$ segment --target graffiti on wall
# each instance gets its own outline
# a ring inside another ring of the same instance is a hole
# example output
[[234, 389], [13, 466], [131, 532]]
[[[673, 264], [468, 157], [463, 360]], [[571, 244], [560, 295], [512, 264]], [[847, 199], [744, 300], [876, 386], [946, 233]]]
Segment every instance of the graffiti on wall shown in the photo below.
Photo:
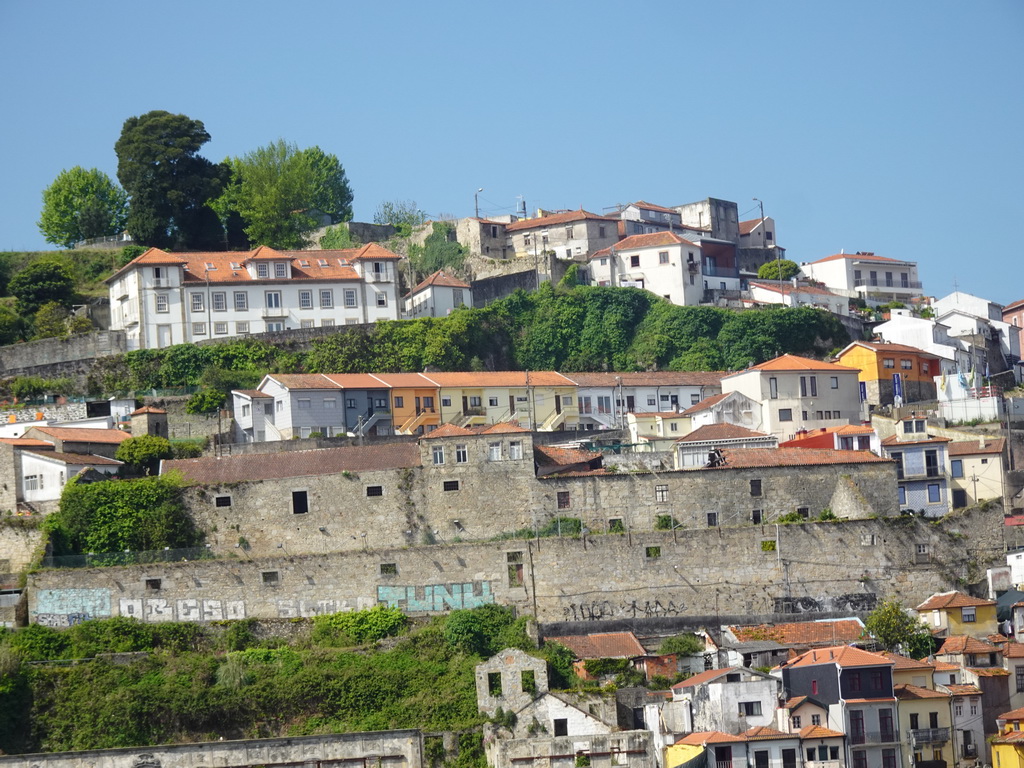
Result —
[[353, 600], [339, 599], [328, 599], [306, 600], [302, 599], [277, 601], [278, 618], [288, 618], [311, 617], [319, 615], [360, 610], [373, 607], [377, 602], [370, 598], [358, 597]]
[[808, 613], [841, 612], [863, 613], [873, 611], [877, 605], [877, 596], [873, 593], [851, 593], [840, 595], [815, 598], [807, 596], [774, 598], [774, 613]]
[[111, 616], [111, 602], [109, 589], [99, 588], [97, 589], [45, 589], [37, 591], [35, 609], [35, 621], [40, 624], [53, 627], [68, 627], [93, 618], [106, 618]]
[[121, 616], [131, 617], [147, 622], [192, 621], [193, 622], [241, 619], [246, 617], [245, 601], [237, 600], [226, 601], [215, 599], [181, 599], [173, 600], [161, 598], [122, 598], [119, 602], [119, 611]]
[[406, 612], [441, 612], [452, 609], [468, 609], [494, 602], [490, 581], [473, 581], [473, 582], [416, 586], [378, 586], [378, 602], [399, 608]]
[[596, 621], [615, 618], [653, 618], [669, 616], [677, 616], [687, 608], [684, 603], [671, 600], [653, 599], [655, 600], [630, 600], [619, 602], [614, 602], [607, 600], [596, 600], [584, 603], [572, 603], [563, 608], [563, 621]]

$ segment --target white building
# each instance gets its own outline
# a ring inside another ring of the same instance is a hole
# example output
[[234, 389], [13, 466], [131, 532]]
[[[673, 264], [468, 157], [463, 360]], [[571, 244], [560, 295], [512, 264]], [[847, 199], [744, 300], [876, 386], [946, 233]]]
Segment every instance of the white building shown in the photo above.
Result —
[[622, 234], [627, 237], [637, 234], [646, 234], [658, 231], [673, 230], [679, 231], [682, 227], [682, 219], [680, 213], [674, 209], [656, 205], [643, 201], [627, 204], [620, 212]]
[[951, 336], [959, 338], [970, 346], [983, 346], [992, 350], [994, 356], [997, 342], [1002, 361], [996, 360], [991, 370], [992, 374], [1006, 370], [1013, 370], [1015, 381], [1020, 382], [1020, 368], [1018, 364], [1021, 360], [1020, 327], [1004, 320], [1002, 306], [989, 300], [958, 291], [933, 302], [932, 308], [938, 321], [946, 325]]
[[21, 449], [20, 499], [29, 503], [52, 502], [59, 500], [67, 481], [84, 469], [90, 468], [106, 475], [114, 475], [122, 465], [120, 461], [100, 456], [68, 453], [30, 448]]
[[627, 424], [627, 414], [678, 413], [710, 396], [721, 392], [721, 372], [685, 372], [655, 371], [651, 372], [598, 372], [568, 373], [562, 374], [576, 385], [580, 427], [584, 430], [622, 428]]
[[472, 306], [472, 294], [470, 285], [446, 273], [442, 270], [438, 270], [419, 283], [405, 298], [404, 317], [411, 320], [420, 317], [445, 317], [457, 308], [465, 305]]
[[685, 470], [700, 469], [706, 467], [712, 459], [711, 453], [729, 448], [750, 448], [773, 449], [778, 447], [778, 438], [750, 430], [740, 426], [725, 423], [706, 425], [698, 428], [689, 434], [677, 440], [675, 448], [675, 468]]
[[753, 302], [759, 304], [780, 304], [790, 307], [807, 306], [826, 310], [834, 314], [845, 316], [849, 316], [849, 299], [822, 288], [799, 284], [795, 281], [750, 281], [749, 288]]
[[919, 349], [938, 357], [941, 373], [954, 374], [957, 370], [968, 371], [975, 368], [971, 353], [966, 344], [950, 335], [948, 326], [933, 319], [914, 317], [909, 309], [893, 309], [890, 313], [890, 320], [875, 326], [874, 332], [884, 343], [901, 344]]
[[802, 265], [802, 272], [806, 277], [824, 284], [830, 291], [848, 297], [860, 297], [872, 306], [893, 301], [907, 302], [922, 297], [922, 288], [916, 263], [879, 256], [869, 252], [852, 254], [839, 253]]
[[860, 416], [859, 373], [857, 369], [788, 354], [722, 378], [722, 393], [736, 391], [761, 404], [761, 423], [752, 427], [756, 430], [774, 435], [781, 440], [791, 440], [798, 431], [858, 422]]
[[775, 221], [771, 216], [738, 222], [739, 238], [738, 245], [742, 248], [770, 248], [776, 246], [776, 232]]
[[740, 286], [738, 270], [730, 253], [723, 257], [713, 256], [700, 245], [672, 232], [663, 231], [628, 237], [611, 247], [597, 252], [589, 260], [590, 284], [595, 285], [643, 288], [681, 306], [696, 306], [704, 300], [706, 291], [738, 291]]
[[108, 278], [112, 330], [126, 330], [128, 349], [155, 348], [210, 339], [294, 329], [365, 323], [398, 318], [395, 264], [401, 257], [373, 243], [351, 250], [279, 251], [263, 246], [251, 252], [225, 252], [172, 254], [152, 248]]

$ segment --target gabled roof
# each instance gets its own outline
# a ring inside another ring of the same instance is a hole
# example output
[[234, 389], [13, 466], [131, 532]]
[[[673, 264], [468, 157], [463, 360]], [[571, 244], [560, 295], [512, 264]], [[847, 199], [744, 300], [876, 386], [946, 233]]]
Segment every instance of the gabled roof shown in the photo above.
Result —
[[101, 443], [106, 444], [119, 444], [125, 440], [131, 438], [131, 434], [121, 430], [39, 426], [34, 426], [29, 429], [65, 442]]
[[54, 450], [54, 444], [43, 440], [21, 437], [16, 438], [4, 437], [0, 437], [0, 443], [10, 445], [20, 449], [29, 448], [39, 448], [45, 450]]
[[777, 282], [750, 281], [749, 285], [760, 289], [782, 294], [801, 294], [827, 296], [841, 298], [839, 295], [818, 286], [806, 285], [799, 285], [794, 286], [787, 281]]
[[799, 734], [801, 739], [813, 739], [834, 738], [845, 737], [844, 733], [832, 730], [820, 725], [810, 725], [800, 729]]
[[941, 437], [925, 437], [920, 439], [906, 440], [900, 440], [898, 435], [892, 435], [881, 440], [882, 445], [887, 447], [903, 445], [941, 444], [949, 443], [952, 439]]
[[947, 637], [937, 653], [938, 655], [977, 654], [983, 654], [998, 653], [1000, 649], [990, 643], [968, 636], [962, 635]]
[[431, 286], [457, 288], [462, 289], [469, 289], [470, 285], [446, 273], [442, 270], [438, 270], [423, 280], [411, 291], [409, 295], [415, 294]]
[[262, 392], [258, 390], [232, 390], [232, 394], [236, 394], [247, 397], [251, 399], [257, 399], [262, 398], [269, 399], [273, 399], [273, 396]]
[[728, 629], [737, 640], [742, 641], [760, 638], [767, 638], [788, 646], [848, 643], [859, 640], [865, 633], [863, 622], [856, 618], [842, 619], [739, 626], [732, 626]]
[[961, 441], [951, 442], [948, 446], [948, 456], [965, 456], [985, 454], [1001, 454], [1005, 448], [1005, 438], [985, 438], [985, 447], [981, 446], [979, 441], [975, 440]]
[[934, 594], [915, 608], [919, 611], [934, 610], [946, 608], [954, 608], [978, 606], [996, 606], [995, 601], [972, 597], [956, 590], [952, 591]]
[[677, 744], [684, 744], [694, 746], [702, 746], [706, 744], [743, 742], [746, 740], [741, 736], [732, 735], [719, 731], [703, 731], [691, 733], [676, 741]]
[[765, 438], [770, 436], [766, 434], [748, 429], [742, 426], [726, 423], [717, 423], [704, 425], [677, 440], [676, 443], [703, 442], [721, 440], [731, 440], [748, 438]]
[[506, 434], [516, 434], [529, 433], [529, 430], [518, 425], [518, 422], [501, 422], [490, 425], [481, 430], [479, 434], [483, 435]]
[[846, 667], [893, 666], [892, 662], [880, 654], [869, 652], [849, 645], [843, 645], [817, 649], [812, 649], [780, 666], [789, 667], [799, 667], [830, 664]]
[[71, 465], [94, 466], [119, 466], [123, 463], [114, 459], [88, 454], [83, 454], [60, 452], [49, 450], [34, 450], [30, 449], [23, 452], [34, 455], [44, 459]]
[[671, 686], [672, 690], [680, 690], [694, 687], [712, 682], [730, 673], [739, 671], [739, 668], [733, 667], [727, 667], [718, 669], [706, 670], [690, 677]]
[[476, 434], [472, 430], [449, 423], [445, 423], [419, 437], [420, 440], [436, 438], [445, 438], [465, 436], [472, 436]]
[[162, 462], [161, 474], [178, 470], [187, 482], [195, 484], [215, 484], [338, 474], [345, 471], [352, 472], [412, 468], [421, 465], [419, 448], [415, 443], [401, 442], [289, 452], [171, 460]]
[[273, 374], [268, 374], [268, 378], [276, 381], [284, 387], [290, 390], [307, 389], [319, 390], [320, 389], [339, 389], [339, 386], [327, 376], [319, 373], [307, 374], [285, 374], [275, 373]]
[[679, 215], [679, 212], [675, 209], [652, 204], [642, 200], [629, 204], [635, 207], [646, 210], [652, 210], [654, 211]]
[[938, 356], [915, 347], [900, 344], [870, 341], [857, 340], [848, 345], [848, 346], [838, 353], [837, 357], [841, 357], [854, 347], [861, 347], [879, 353], [906, 354], [912, 354], [924, 358], [932, 360], [936, 360], [940, 359]]
[[721, 380], [726, 372], [707, 371], [685, 372], [670, 371], [618, 372], [567, 372], [562, 375], [577, 385], [583, 387], [616, 387], [620, 384], [625, 387], [693, 386], [720, 386]]
[[683, 411], [683, 415], [690, 415], [708, 409], [733, 393], [723, 393], [721, 394], [713, 395], [705, 398], [698, 403]]
[[765, 219], [759, 218], [742, 221], [740, 221], [738, 226], [740, 235], [745, 235], [749, 234], [760, 225], [764, 221], [766, 221], [768, 217], [763, 218]]
[[894, 653], [884, 651], [880, 653], [894, 663], [894, 671], [903, 671], [926, 670], [930, 672], [934, 670], [934, 666], [926, 660], [916, 660], [909, 657]]
[[859, 373], [858, 369], [790, 354], [785, 354], [773, 359], [741, 371], [730, 374], [726, 377], [737, 376], [750, 371], [777, 372], [800, 371], [815, 371], [849, 373]]
[[767, 726], [758, 726], [749, 729], [742, 734], [746, 740], [750, 741], [780, 739], [794, 739], [798, 737], [798, 734], [786, 733]]
[[876, 261], [897, 264], [909, 264], [913, 263], [885, 257], [878, 256], [869, 252], [859, 253], [846, 253], [834, 254], [809, 263], [816, 264], [839, 260]]
[[535, 458], [539, 466], [546, 470], [545, 474], [550, 474], [553, 468], [574, 466], [581, 464], [587, 464], [603, 456], [600, 452], [589, 451], [579, 448], [573, 448], [539, 445], [534, 444]]
[[162, 414], [166, 415], [168, 411], [152, 406], [147, 405], [137, 409], [130, 414], [132, 416], [147, 414]]
[[997, 716], [997, 719], [1002, 720], [1024, 720], [1024, 708], [1019, 708], [1003, 713]]
[[577, 659], [620, 658], [633, 658], [647, 655], [646, 651], [632, 632], [611, 632], [607, 633], [595, 633], [587, 635], [575, 635], [551, 637], [545, 639], [564, 645], [572, 651]]
[[810, 448], [780, 448], [773, 449], [753, 448], [724, 448], [720, 450], [724, 461], [718, 466], [706, 468], [706, 472], [734, 468], [771, 467], [787, 467], [879, 463], [890, 462], [894, 460], [877, 456], [869, 451], [842, 450]]
[[981, 689], [977, 686], [972, 684], [954, 684], [950, 683], [943, 686], [945, 688], [954, 696], [972, 696], [981, 695], [982, 693]]
[[684, 245], [690, 247], [699, 247], [699, 245], [670, 231], [659, 231], [650, 233], [633, 235], [623, 239], [611, 247], [617, 252], [673, 245]]
[[536, 218], [522, 220], [506, 225], [506, 231], [511, 232], [539, 228], [577, 221], [591, 220], [617, 222], [617, 218], [590, 213], [581, 208], [577, 210], [558, 213]]
[[948, 699], [951, 695], [944, 692], [910, 684], [896, 684], [894, 687], [894, 692], [897, 699], [904, 700], [941, 699]]
[[1024, 658], [1024, 643], [1021, 643], [1015, 640], [1009, 640], [1002, 644], [1001, 647], [1005, 658], [1009, 659], [1014, 658]]

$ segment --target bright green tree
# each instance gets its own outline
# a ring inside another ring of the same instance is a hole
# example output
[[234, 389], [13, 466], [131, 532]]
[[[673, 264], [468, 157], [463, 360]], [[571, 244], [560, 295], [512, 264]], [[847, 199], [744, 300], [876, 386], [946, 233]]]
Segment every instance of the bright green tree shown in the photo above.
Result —
[[53, 302], [65, 307], [71, 307], [75, 293], [75, 282], [70, 268], [57, 261], [44, 259], [33, 262], [18, 272], [11, 278], [8, 288], [9, 292], [17, 298], [18, 311], [24, 316], [32, 315], [44, 304]]
[[126, 439], [118, 446], [115, 457], [118, 461], [122, 461], [138, 474], [155, 475], [159, 469], [159, 464], [162, 459], [173, 459], [173, 450], [169, 441], [165, 438], [152, 435], [142, 435]]
[[68, 319], [70, 314], [67, 308], [56, 302], [49, 302], [42, 305], [36, 313], [33, 320], [33, 340], [49, 338], [62, 338], [68, 336]]
[[385, 201], [378, 205], [373, 218], [375, 224], [384, 225], [391, 225], [395, 227], [399, 237], [408, 237], [416, 227], [423, 225], [427, 220], [427, 214], [418, 207], [415, 201], [396, 200], [392, 201]]
[[360, 244], [357, 239], [353, 238], [348, 227], [344, 224], [337, 225], [328, 227], [319, 241], [321, 248], [329, 250], [341, 250], [350, 249], [356, 247]]
[[441, 269], [457, 271], [461, 269], [467, 255], [467, 249], [455, 240], [455, 227], [449, 222], [433, 222], [432, 233], [427, 236], [422, 246], [414, 244], [410, 247], [409, 257], [415, 269], [424, 276]]
[[758, 271], [758, 278], [772, 280], [787, 280], [799, 274], [800, 270], [800, 266], [796, 263], [790, 260], [783, 259], [781, 260], [775, 260], [762, 264]]
[[877, 607], [865, 620], [865, 630], [887, 651], [898, 651], [913, 658], [921, 658], [935, 651], [931, 634], [926, 625], [918, 618], [912, 616], [904, 610], [901, 604], [890, 598]]
[[227, 169], [198, 155], [198, 150], [211, 139], [201, 121], [158, 110], [126, 120], [114, 149], [118, 158], [118, 178], [130, 198], [127, 228], [136, 241], [149, 246], [182, 250], [212, 250], [224, 248], [224, 232], [215, 212], [206, 203], [220, 194]]
[[116, 235], [123, 231], [127, 215], [127, 197], [125, 192], [104, 173], [94, 168], [87, 170], [79, 166], [63, 171], [43, 192], [43, 206], [38, 226], [46, 241], [67, 248], [84, 240], [110, 235]]
[[0, 345], [12, 344], [22, 339], [24, 334], [24, 328], [25, 324], [23, 318], [17, 314], [14, 310], [7, 306], [0, 306]]

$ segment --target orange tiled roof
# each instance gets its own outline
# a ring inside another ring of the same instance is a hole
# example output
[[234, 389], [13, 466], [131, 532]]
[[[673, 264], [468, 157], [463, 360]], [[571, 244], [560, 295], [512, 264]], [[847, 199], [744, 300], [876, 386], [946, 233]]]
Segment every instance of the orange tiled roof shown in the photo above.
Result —
[[919, 686], [908, 684], [895, 684], [894, 691], [897, 699], [903, 700], [949, 698], [949, 694]]
[[754, 431], [741, 426], [727, 423], [717, 423], [704, 425], [685, 436], [678, 439], [676, 443], [698, 442], [735, 439], [769, 437], [764, 433]]
[[671, 686], [673, 690], [680, 690], [697, 686], [713, 681], [730, 673], [734, 672], [739, 668], [733, 667], [727, 667], [718, 669], [706, 670], [690, 677]]
[[29, 449], [24, 452], [43, 458], [58, 461], [66, 464], [90, 466], [120, 466], [122, 462], [104, 457], [87, 454], [83, 454], [60, 452], [49, 450], [33, 450]]
[[569, 211], [531, 219], [525, 219], [506, 225], [506, 232], [512, 232], [550, 226], [577, 221], [592, 220], [616, 222], [616, 218], [594, 214], [581, 209], [574, 211]]
[[146, 414], [166, 414], [168, 411], [156, 407], [147, 405], [137, 409], [130, 414], [132, 416]]
[[794, 294], [799, 293], [811, 295], [834, 296], [839, 298], [839, 295], [820, 287], [808, 285], [800, 285], [794, 286], [786, 281], [780, 282], [772, 282], [750, 281], [749, 286], [782, 294]]
[[769, 639], [784, 645], [806, 645], [824, 643], [835, 645], [839, 643], [849, 643], [859, 640], [864, 634], [864, 627], [860, 620], [851, 618], [821, 621], [812, 621], [729, 627], [732, 634], [741, 642], [763, 639]]
[[953, 591], [934, 594], [916, 608], [917, 611], [934, 610], [945, 608], [974, 607], [981, 606], [996, 606], [995, 601], [972, 597], [955, 590]]
[[991, 743], [998, 744], [1015, 744], [1024, 742], [1024, 731], [1020, 730], [1011, 730], [997, 735], [991, 739]]
[[766, 449], [744, 448], [723, 448], [722, 453], [725, 460], [722, 466], [708, 469], [714, 469], [801, 466], [881, 463], [893, 460], [877, 456], [868, 451], [803, 448], [786, 448]]
[[969, 667], [971, 672], [980, 677], [1008, 677], [1011, 673], [1007, 670], [1000, 667]]
[[338, 389], [338, 385], [334, 382], [326, 375], [317, 373], [311, 374], [283, 374], [275, 373], [268, 376], [289, 390], [308, 389]]
[[742, 742], [746, 740], [741, 736], [737, 736], [718, 731], [703, 731], [689, 734], [678, 740], [676, 743], [690, 745], [702, 746], [706, 744]]
[[602, 456], [601, 452], [594, 452], [576, 448], [567, 448], [543, 445], [534, 445], [534, 452], [546, 461], [542, 462], [546, 465], [566, 466], [589, 462]]
[[475, 435], [476, 433], [471, 430], [449, 423], [445, 423], [421, 436], [420, 440], [435, 438], [444, 438]]
[[1024, 644], [1017, 641], [1008, 641], [1001, 645], [1004, 654], [1004, 658], [1024, 658]]
[[776, 371], [827, 371], [847, 373], [859, 373], [858, 369], [790, 354], [785, 354], [778, 357], [742, 371], [730, 374], [728, 376], [736, 376], [752, 370], [771, 372]]
[[890, 258], [878, 256], [872, 253], [855, 253], [853, 254], [843, 253], [828, 256], [810, 263], [815, 264], [839, 260], [848, 260], [871, 261], [894, 263], [911, 263]]
[[394, 443], [265, 454], [245, 454], [232, 456], [169, 460], [163, 462], [162, 472], [179, 471], [186, 481], [195, 484], [210, 484], [338, 474], [344, 471], [366, 471], [409, 468], [421, 465], [419, 448], [414, 442]]
[[1006, 438], [986, 438], [984, 449], [978, 440], [959, 441], [951, 442], [948, 446], [947, 452], [949, 456], [964, 456], [982, 454], [1001, 454], [1005, 447]]
[[811, 725], [803, 727], [799, 732], [801, 739], [809, 739], [832, 738], [844, 737], [846, 734], [818, 725]]
[[16, 438], [1, 437], [0, 443], [7, 444], [19, 448], [39, 448], [53, 450], [54, 444], [43, 440], [22, 437]]
[[792, 739], [797, 737], [797, 734], [785, 733], [776, 729], [766, 726], [758, 726], [749, 729], [742, 734], [748, 741], [779, 739]]
[[633, 658], [647, 655], [646, 651], [632, 632], [610, 632], [585, 635], [577, 635], [550, 637], [546, 639], [563, 645], [570, 649], [578, 659], [619, 658]]
[[669, 208], [653, 204], [641, 200], [630, 204], [638, 208], [679, 215], [678, 211], [672, 208]]
[[956, 664], [936, 659], [932, 664], [936, 672], [949, 672], [960, 671], [961, 667]]
[[981, 695], [982, 691], [978, 686], [970, 684], [954, 684], [950, 683], [943, 686], [949, 690], [951, 694], [955, 696], [972, 695]]
[[809, 650], [782, 665], [787, 667], [808, 666], [823, 664], [835, 664], [842, 667], [893, 666], [892, 662], [880, 654], [869, 652], [849, 645], [842, 645], [825, 648]]
[[1006, 712], [997, 716], [997, 719], [1004, 720], [1020, 720], [1024, 719], [1024, 708], [1017, 708], [1017, 709]]
[[894, 653], [884, 651], [880, 653], [894, 663], [894, 671], [925, 670], [934, 671], [934, 666], [926, 660], [916, 660], [909, 657]]
[[670, 245], [683, 245], [695, 247], [700, 247], [695, 243], [669, 231], [660, 231], [650, 233], [633, 235], [620, 241], [613, 246], [614, 250], [618, 252], [635, 249], [640, 249]]
[[947, 443], [951, 442], [951, 438], [935, 437], [926, 437], [921, 439], [907, 440], [906, 439], [900, 440], [898, 435], [892, 435], [881, 440], [881, 444], [885, 446], [912, 445]]
[[698, 403], [683, 411], [683, 415], [689, 415], [708, 409], [732, 393], [723, 393], [706, 397]]
[[888, 352], [896, 354], [913, 354], [927, 359], [934, 360], [940, 359], [939, 357], [921, 349], [906, 345], [891, 343], [858, 340], [853, 342], [840, 352], [838, 356], [841, 357], [851, 348], [857, 346], [872, 350], [876, 352]]
[[457, 372], [432, 372], [424, 375], [437, 385], [443, 387], [482, 388], [493, 387], [511, 387], [524, 388], [530, 386], [548, 386], [573, 387], [573, 382], [560, 373], [549, 371], [459, 371]]
[[995, 645], [969, 636], [960, 635], [948, 637], [943, 643], [938, 652], [939, 655], [956, 654], [985, 654], [998, 652], [999, 650]]
[[528, 433], [531, 431], [520, 426], [517, 422], [512, 421], [510, 422], [501, 422], [490, 425], [481, 430], [480, 434], [486, 435], [499, 434], [515, 434]]
[[118, 444], [132, 437], [130, 433], [114, 429], [100, 429], [36, 426], [31, 428], [38, 432], [66, 442], [74, 442]]
[[641, 387], [674, 386], [720, 386], [721, 380], [726, 372], [705, 371], [687, 372], [665, 371], [651, 371], [647, 372], [591, 372], [563, 373], [564, 376], [579, 386], [590, 387], [617, 387], [620, 381], [624, 387], [636, 386]]
[[410, 295], [417, 293], [431, 286], [459, 288], [466, 289], [470, 287], [469, 284], [447, 274], [442, 270], [438, 270], [420, 282], [410, 293]]
[[373, 376], [390, 388], [431, 388], [436, 389], [437, 385], [426, 374], [416, 373], [378, 373]]
[[257, 390], [232, 390], [232, 394], [238, 394], [249, 397], [251, 399], [263, 398], [272, 399], [274, 398], [270, 395]]
[[740, 235], [745, 235], [749, 234], [761, 224], [761, 223], [767, 219], [757, 218], [756, 219], [741, 221], [738, 226]]

